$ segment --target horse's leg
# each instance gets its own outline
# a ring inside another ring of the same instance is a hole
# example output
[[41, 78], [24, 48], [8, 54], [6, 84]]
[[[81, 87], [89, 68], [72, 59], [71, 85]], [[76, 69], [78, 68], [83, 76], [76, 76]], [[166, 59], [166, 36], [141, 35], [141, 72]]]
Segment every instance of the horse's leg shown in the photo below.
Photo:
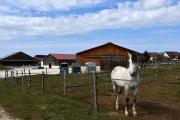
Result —
[[128, 98], [129, 87], [127, 86], [125, 86], [125, 116], [128, 116], [128, 109], [129, 97]]
[[112, 81], [113, 89], [114, 93], [115, 91], [116, 99], [116, 110], [119, 110], [119, 97], [116, 83], [114, 82], [116, 81]]
[[134, 88], [136, 89], [133, 89], [133, 102], [132, 111], [134, 116], [137, 116], [136, 107], [136, 97], [138, 90], [138, 88]]
[[117, 92], [116, 97], [116, 110], [119, 110], [119, 94]]

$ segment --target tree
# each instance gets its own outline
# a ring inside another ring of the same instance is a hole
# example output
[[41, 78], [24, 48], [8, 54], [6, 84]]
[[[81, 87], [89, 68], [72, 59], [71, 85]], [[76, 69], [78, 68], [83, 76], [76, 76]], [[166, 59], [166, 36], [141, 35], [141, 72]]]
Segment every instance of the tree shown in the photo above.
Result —
[[150, 59], [150, 55], [146, 50], [142, 55], [142, 63], [147, 63]]

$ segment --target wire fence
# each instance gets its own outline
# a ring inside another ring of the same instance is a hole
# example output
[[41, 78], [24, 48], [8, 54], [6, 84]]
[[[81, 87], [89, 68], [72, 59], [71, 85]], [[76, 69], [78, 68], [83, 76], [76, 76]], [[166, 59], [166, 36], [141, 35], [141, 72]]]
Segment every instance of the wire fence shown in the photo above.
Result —
[[[5, 87], [8, 87], [8, 84], [12, 84], [11, 88], [12, 87], [19, 89], [23, 90], [21, 91], [35, 92], [39, 94], [50, 94], [60, 96], [65, 96], [70, 98], [79, 100], [84, 101], [90, 101], [89, 103], [94, 106], [95, 110], [98, 111], [99, 109], [99, 102], [98, 97], [104, 95], [111, 95], [113, 94], [111, 82], [110, 72], [98, 72], [100, 73], [93, 72], [81, 74], [67, 74], [64, 70], [63, 74], [51, 75], [48, 74], [48, 71], [42, 71], [41, 74], [36, 74], [31, 72], [31, 70], [27, 71], [21, 70], [23, 71], [5, 71], [5, 77], [3, 81]], [[169, 78], [166, 76], [173, 77], [170, 79], [179, 79], [179, 76], [175, 76], [171, 75], [170, 70], [175, 69], [180, 70], [180, 65], [173, 66], [161, 65], [159, 67], [153, 66], [148, 66], [140, 68], [140, 73], [141, 79], [142, 79], [147, 82], [156, 80]]]

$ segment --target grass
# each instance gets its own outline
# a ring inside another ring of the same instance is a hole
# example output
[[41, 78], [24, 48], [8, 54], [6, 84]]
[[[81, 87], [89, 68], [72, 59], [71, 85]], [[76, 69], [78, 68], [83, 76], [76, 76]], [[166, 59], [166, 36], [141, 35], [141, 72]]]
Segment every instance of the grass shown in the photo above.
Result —
[[[86, 86], [76, 87], [77, 85], [88, 84], [92, 84], [92, 74], [87, 74], [83, 75], [67, 75], [67, 85], [72, 87], [67, 89], [67, 94], [65, 97], [63, 94], [63, 76], [57, 75], [52, 75], [45, 77], [45, 89], [44, 94], [42, 94], [41, 81], [42, 75], [31, 76], [32, 84], [32, 89], [29, 89], [28, 85], [29, 78], [28, 76], [24, 78], [24, 87], [22, 90], [21, 78], [17, 79], [14, 78], [0, 81], [0, 103], [6, 110], [6, 111], [19, 118], [26, 120], [72, 120], [129, 120], [127, 119], [133, 120], [137, 118], [128, 118], [118, 115], [110, 115], [104, 108], [100, 108], [100, 112], [96, 113], [93, 109], [93, 104], [89, 103], [88, 99], [93, 99], [93, 86], [91, 85]], [[158, 76], [155, 68], [149, 67], [143, 70], [144, 76], [144, 80], [141, 81], [140, 90], [140, 97], [145, 98], [150, 98], [153, 100], [163, 102], [176, 103], [173, 101], [180, 101], [180, 94], [180, 65], [176, 65], [171, 68], [171, 66], [166, 66], [160, 67], [159, 71]], [[110, 73], [104, 73], [100, 74], [97, 74], [98, 86], [98, 92], [101, 97], [112, 91], [112, 87], [110, 82]], [[18, 88], [16, 85], [18, 79]]]
[[115, 116], [110, 116], [105, 113], [99, 112], [101, 113], [97, 113], [91, 108], [93, 107], [88, 107], [84, 104], [79, 101], [71, 99], [64, 97], [57, 96], [50, 94], [43, 94], [45, 95], [36, 92], [24, 91], [22, 92], [20, 88], [15, 88], [13, 84], [9, 83], [8, 83], [5, 88], [1, 80], [0, 85], [0, 102], [6, 110], [8, 112], [15, 116], [24, 120], [125, 120], [124, 118]]
[[144, 97], [151, 97], [155, 100], [157, 100], [161, 102], [164, 101], [162, 102], [172, 103], [177, 100], [178, 102], [180, 99], [180, 73], [180, 65], [174, 65], [173, 67], [170, 65], [164, 65], [162, 66], [161, 66], [158, 73], [157, 73], [156, 69], [150, 68], [146, 68], [144, 71], [144, 80], [141, 81], [141, 86], [143, 90], [145, 90], [149, 89], [149, 90]]

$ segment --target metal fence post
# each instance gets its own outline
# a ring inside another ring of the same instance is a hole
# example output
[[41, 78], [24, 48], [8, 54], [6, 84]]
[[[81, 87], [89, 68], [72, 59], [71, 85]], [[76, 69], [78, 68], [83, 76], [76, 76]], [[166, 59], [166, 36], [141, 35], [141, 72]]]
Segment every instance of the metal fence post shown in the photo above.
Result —
[[96, 75], [95, 71], [92, 71], [93, 75], [93, 84], [94, 98], [94, 106], [96, 113], [99, 109], [98, 100], [98, 95], [97, 82]]

